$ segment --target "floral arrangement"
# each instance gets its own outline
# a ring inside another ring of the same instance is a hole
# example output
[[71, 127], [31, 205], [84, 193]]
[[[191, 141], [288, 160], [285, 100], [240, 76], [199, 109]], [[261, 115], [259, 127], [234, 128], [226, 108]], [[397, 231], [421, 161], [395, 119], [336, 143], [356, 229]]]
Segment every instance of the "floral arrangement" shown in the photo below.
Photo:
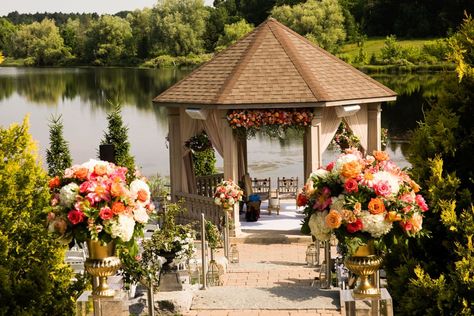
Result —
[[[342, 120], [336, 132], [336, 133], [329, 146], [332, 148], [337, 149], [342, 152], [349, 148], [361, 148], [360, 140], [358, 136], [353, 133], [346, 122], [346, 121]], [[385, 128], [381, 128], [381, 145], [382, 149], [386, 148], [388, 140], [388, 130]]]
[[48, 181], [52, 194], [51, 202], [52, 210], [48, 215], [49, 230], [57, 235], [64, 241], [68, 243], [72, 241], [82, 242], [88, 239], [96, 240], [106, 243], [114, 240], [118, 243], [128, 247], [136, 245], [135, 238], [143, 235], [143, 229], [154, 209], [154, 205], [150, 200], [150, 190], [144, 178], [136, 178], [128, 185], [126, 181], [127, 168], [117, 166], [109, 162], [97, 160], [89, 160], [88, 162], [66, 169], [62, 177], [57, 176]]
[[235, 204], [242, 200], [243, 192], [239, 186], [229, 179], [229, 180], [221, 182], [216, 188], [214, 196], [214, 201], [216, 205], [221, 206], [225, 209], [231, 208]]
[[230, 110], [227, 114], [227, 119], [230, 125], [233, 129], [242, 133], [246, 133], [250, 137], [254, 136], [256, 132], [261, 130], [266, 132], [270, 136], [280, 136], [281, 132], [290, 127], [302, 127], [309, 126], [313, 118], [313, 113], [311, 109], [268, 109], [264, 110]]
[[190, 138], [185, 142], [185, 146], [195, 152], [201, 152], [206, 150], [212, 148], [212, 144], [208, 137], [208, 136], [204, 130], [200, 134], [193, 136]]
[[376, 151], [364, 158], [358, 150], [352, 149], [347, 151], [326, 167], [311, 174], [303, 190], [297, 197], [297, 205], [305, 207], [305, 217], [301, 232], [313, 234], [318, 240], [328, 240], [333, 232], [337, 238], [343, 253], [353, 253], [359, 245], [365, 244], [370, 240], [375, 240], [383, 245], [383, 237], [392, 234], [411, 236], [419, 235], [422, 229], [423, 213], [429, 209], [422, 195], [416, 193], [421, 189], [408, 175], [391, 161], [387, 153], [380, 151]]

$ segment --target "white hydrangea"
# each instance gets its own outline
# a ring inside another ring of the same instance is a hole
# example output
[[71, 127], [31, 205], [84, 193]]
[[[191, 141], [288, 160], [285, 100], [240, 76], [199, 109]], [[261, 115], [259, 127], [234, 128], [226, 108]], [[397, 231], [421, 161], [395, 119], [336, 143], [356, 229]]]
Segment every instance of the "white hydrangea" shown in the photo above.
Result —
[[110, 231], [112, 238], [120, 238], [123, 242], [127, 242], [132, 238], [134, 231], [135, 224], [135, 220], [131, 217], [127, 215], [121, 214], [120, 214], [117, 219], [110, 222]]
[[214, 201], [215, 204], [217, 205], [221, 205], [221, 199], [219, 198], [215, 198]]
[[342, 194], [338, 195], [340, 196], [335, 197], [331, 197], [331, 202], [332, 200], [331, 207], [329, 208], [336, 210], [340, 212], [341, 211], [344, 209], [345, 200], [345, 196]]
[[390, 231], [392, 227], [392, 223], [385, 220], [385, 214], [378, 214], [374, 215], [367, 211], [361, 211], [361, 219], [363, 226], [362, 231], [370, 233], [372, 237], [377, 238], [382, 236], [386, 234]]
[[333, 169], [333, 172], [341, 173], [340, 172], [344, 164], [354, 161], [358, 161], [359, 159], [356, 155], [352, 154], [344, 154], [337, 159]]
[[330, 172], [324, 169], [317, 169], [315, 172], [311, 173], [310, 178], [314, 180], [312, 181], [318, 181], [318, 180], [326, 178], [329, 173]]
[[97, 166], [103, 166], [107, 167], [107, 173], [110, 173], [112, 169], [109, 162], [100, 160], [92, 159], [90, 159], [90, 160], [82, 164], [81, 166], [87, 168], [91, 174], [94, 170], [94, 167]]
[[399, 179], [397, 176], [385, 171], [381, 171], [374, 173], [374, 177], [373, 182], [376, 183], [380, 181], [386, 181], [389, 183], [391, 190], [392, 194], [397, 195], [399, 191], [400, 187], [400, 184]]
[[331, 229], [326, 226], [325, 223], [325, 218], [328, 213], [329, 212], [325, 211], [323, 212], [317, 212], [311, 215], [310, 219], [308, 224], [311, 231], [311, 234], [318, 240], [323, 241], [330, 240], [331, 236]]
[[66, 185], [60, 189], [60, 205], [66, 207], [72, 207], [75, 201], [76, 201], [76, 197], [79, 191], [79, 186], [75, 183], [73, 182]]
[[135, 221], [139, 223], [147, 223], [149, 219], [149, 216], [145, 208], [141, 206], [138, 206], [133, 212]]

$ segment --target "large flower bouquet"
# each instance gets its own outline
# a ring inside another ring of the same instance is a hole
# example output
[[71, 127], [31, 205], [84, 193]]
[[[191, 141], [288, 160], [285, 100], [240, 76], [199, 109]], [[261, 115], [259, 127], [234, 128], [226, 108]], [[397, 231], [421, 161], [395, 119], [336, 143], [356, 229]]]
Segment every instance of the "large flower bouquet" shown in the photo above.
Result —
[[242, 200], [243, 191], [240, 188], [240, 187], [231, 180], [227, 180], [220, 183], [216, 188], [214, 196], [214, 200], [215, 204], [221, 206], [225, 209], [231, 208], [235, 204]]
[[318, 240], [328, 240], [333, 232], [337, 238], [343, 253], [353, 254], [358, 246], [366, 243], [370, 240], [378, 241], [383, 243], [383, 237], [390, 233], [402, 235], [413, 236], [420, 234], [422, 228], [423, 214], [428, 208], [423, 197], [417, 193], [420, 188], [407, 174], [393, 163], [385, 152], [377, 151], [364, 158], [360, 152], [352, 149], [341, 155], [336, 161], [329, 164], [326, 168], [317, 170], [309, 178], [302, 192], [297, 196], [297, 205], [306, 207], [304, 212], [306, 216], [303, 223], [302, 232], [313, 234]]
[[150, 200], [150, 190], [144, 179], [135, 179], [128, 185], [126, 181], [127, 169], [105, 161], [91, 160], [83, 164], [74, 166], [65, 170], [64, 176], [51, 178], [49, 184], [52, 194], [52, 211], [48, 214], [49, 230], [57, 235], [64, 241], [68, 243], [72, 241], [82, 242], [88, 239], [97, 240], [105, 243], [115, 240], [118, 245], [123, 245], [128, 248], [136, 245], [135, 238], [143, 235], [143, 229], [154, 209], [154, 205]]

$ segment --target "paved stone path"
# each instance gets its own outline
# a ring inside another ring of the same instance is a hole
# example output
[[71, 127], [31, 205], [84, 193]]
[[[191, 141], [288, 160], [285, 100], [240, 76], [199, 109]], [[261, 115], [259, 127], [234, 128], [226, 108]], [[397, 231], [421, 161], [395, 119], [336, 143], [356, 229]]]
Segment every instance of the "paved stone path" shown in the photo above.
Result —
[[340, 315], [338, 290], [326, 291], [311, 286], [315, 278], [319, 276], [319, 272], [314, 268], [307, 267], [305, 263], [305, 252], [308, 243], [274, 244], [249, 244], [242, 240], [237, 244], [240, 255], [240, 262], [236, 264], [230, 264], [228, 270], [223, 279], [223, 286], [211, 288], [205, 291], [200, 291], [195, 294], [190, 312], [184, 315], [189, 316], [205, 316], [262, 315], [283, 315], [287, 316], [306, 315]]

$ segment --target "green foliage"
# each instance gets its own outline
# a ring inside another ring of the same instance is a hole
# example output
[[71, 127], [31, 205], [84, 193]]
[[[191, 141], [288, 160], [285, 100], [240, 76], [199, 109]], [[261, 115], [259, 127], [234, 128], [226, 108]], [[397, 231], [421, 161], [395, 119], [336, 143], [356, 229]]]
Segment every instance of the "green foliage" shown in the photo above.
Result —
[[464, 21], [459, 30], [455, 35], [450, 38], [448, 42], [449, 48], [449, 59], [455, 62], [456, 66], [456, 71], [460, 80], [462, 80], [464, 76], [474, 77], [474, 21], [471, 16], [467, 16]]
[[50, 177], [59, 176], [63, 175], [65, 169], [71, 167], [72, 163], [72, 159], [70, 153], [67, 142], [63, 136], [63, 125], [62, 121], [61, 116], [52, 116], [51, 118], [49, 127], [50, 131], [50, 148], [46, 152], [46, 158], [48, 166], [48, 174]]
[[13, 125], [7, 129], [0, 129], [0, 197], [0, 264], [0, 315], [73, 315], [74, 299], [79, 293], [73, 291], [70, 282], [72, 271], [64, 262], [65, 249], [50, 237], [44, 226], [45, 220], [45, 213], [48, 208], [50, 196], [47, 185], [47, 176], [39, 164], [35, 146], [28, 132], [28, 118], [20, 125]]
[[133, 45], [134, 49], [137, 53], [137, 58], [144, 59], [148, 57], [151, 50], [152, 34], [152, 25], [151, 21], [152, 13], [151, 9], [145, 8], [142, 10], [136, 10], [128, 14], [126, 18], [130, 25], [132, 30], [133, 38]]
[[239, 21], [232, 24], [225, 25], [224, 30], [224, 34], [220, 35], [216, 45], [217, 45], [216, 50], [220, 51], [231, 45], [244, 36], [248, 33], [252, 31], [254, 27], [243, 19]]
[[134, 175], [136, 168], [134, 158], [130, 152], [130, 144], [128, 140], [128, 128], [124, 124], [121, 113], [121, 106], [117, 103], [112, 111], [107, 115], [108, 124], [108, 128], [101, 141], [101, 145], [108, 144], [114, 145], [115, 155], [115, 163], [120, 166], [127, 167], [128, 170], [127, 175], [127, 182], [129, 183], [134, 179]]
[[215, 152], [213, 148], [210, 148], [203, 151], [193, 152], [192, 157], [193, 155], [193, 163], [194, 171], [196, 176], [200, 176], [211, 175], [217, 173]]
[[198, 54], [203, 52], [204, 46], [204, 42], [203, 38], [206, 28], [206, 23], [209, 13], [205, 7], [203, 0], [160, 0], [157, 5], [153, 8], [152, 19], [153, 22], [154, 54], [159, 55], [167, 54], [175, 56], [186, 55], [193, 53]]
[[389, 35], [391, 36], [387, 36], [385, 42], [384, 41], [384, 46], [381, 50], [381, 58], [384, 59], [389, 60], [389, 61], [398, 59], [402, 57], [403, 57], [403, 53], [401, 47], [397, 42], [396, 36], [394, 35]]
[[221, 239], [219, 230], [216, 225], [215, 225], [210, 221], [206, 220], [205, 225], [206, 240], [208, 243], [209, 247], [213, 250], [217, 248], [218, 248], [221, 243]]
[[12, 37], [16, 30], [15, 26], [9, 21], [8, 20], [4, 18], [0, 18], [0, 50], [4, 51], [7, 55], [9, 53], [12, 45]]
[[86, 59], [96, 65], [116, 65], [125, 59], [135, 56], [135, 50], [132, 44], [133, 37], [132, 30], [128, 21], [119, 17], [107, 15], [102, 15], [98, 21], [94, 21], [86, 32]]
[[180, 56], [176, 57], [168, 55], [162, 55], [148, 60], [142, 64], [142, 67], [153, 68], [159, 68], [180, 67], [195, 67], [200, 65], [205, 62], [209, 61], [213, 56], [210, 54], [201, 54], [199, 55], [191, 54], [186, 56]]
[[48, 65], [57, 65], [71, 57], [69, 50], [64, 46], [64, 42], [59, 32], [59, 28], [55, 24], [54, 20], [44, 19], [41, 23], [35, 22], [28, 25], [21, 25], [13, 37], [13, 56], [17, 58], [22, 58], [27, 57], [31, 58], [33, 64], [41, 66]]
[[320, 1], [312, 0], [292, 6], [285, 5], [273, 8], [272, 15], [276, 19], [325, 49], [331, 52], [337, 51], [342, 43], [346, 39], [346, 34], [344, 28], [344, 18], [341, 7], [337, 0], [324, 0]]

